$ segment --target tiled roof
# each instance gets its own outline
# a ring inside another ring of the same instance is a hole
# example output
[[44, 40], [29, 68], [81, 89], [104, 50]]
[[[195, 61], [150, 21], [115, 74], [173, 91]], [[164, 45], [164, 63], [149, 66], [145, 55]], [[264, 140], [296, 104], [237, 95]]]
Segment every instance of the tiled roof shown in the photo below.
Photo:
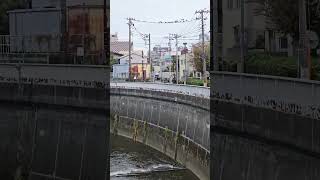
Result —
[[117, 41], [113, 42], [110, 42], [110, 51], [116, 53], [122, 52], [129, 51], [129, 42], [127, 41]]
[[[134, 64], [142, 64], [142, 62], [146, 64], [148, 63], [147, 57], [142, 57], [141, 55], [134, 53], [132, 53], [131, 58], [132, 58], [131, 63]], [[119, 58], [120, 59], [125, 59], [127, 62], [129, 58], [127, 57], [130, 55], [125, 55]]]

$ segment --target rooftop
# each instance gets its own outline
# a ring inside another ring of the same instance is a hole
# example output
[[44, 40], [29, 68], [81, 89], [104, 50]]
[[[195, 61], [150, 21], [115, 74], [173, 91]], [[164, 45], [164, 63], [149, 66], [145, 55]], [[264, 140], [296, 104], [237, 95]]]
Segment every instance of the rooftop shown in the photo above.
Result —
[[115, 42], [110, 42], [110, 51], [114, 53], [126, 52], [129, 51], [129, 42], [127, 41], [113, 41]]

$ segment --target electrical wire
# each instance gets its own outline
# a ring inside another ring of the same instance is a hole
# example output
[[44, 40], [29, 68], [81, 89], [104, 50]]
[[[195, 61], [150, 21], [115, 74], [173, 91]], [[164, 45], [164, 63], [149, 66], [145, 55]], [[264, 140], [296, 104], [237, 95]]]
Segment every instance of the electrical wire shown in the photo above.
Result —
[[140, 20], [133, 18], [131, 18], [131, 20], [137, 22], [146, 23], [161, 24], [170, 24], [185, 23], [195, 21], [197, 21], [197, 19], [192, 19], [186, 20], [188, 19], [183, 19], [171, 21], [154, 21]]

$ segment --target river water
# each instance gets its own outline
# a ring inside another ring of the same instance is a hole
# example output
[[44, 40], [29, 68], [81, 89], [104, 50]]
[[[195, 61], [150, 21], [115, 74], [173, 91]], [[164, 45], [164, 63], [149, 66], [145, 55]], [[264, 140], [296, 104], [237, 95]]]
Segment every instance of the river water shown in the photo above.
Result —
[[112, 136], [111, 141], [112, 147], [112, 151], [110, 157], [110, 179], [113, 180], [198, 180], [198, 178], [189, 171], [184, 168], [159, 152], [148, 147], [140, 143], [134, 143], [132, 140], [118, 136]]

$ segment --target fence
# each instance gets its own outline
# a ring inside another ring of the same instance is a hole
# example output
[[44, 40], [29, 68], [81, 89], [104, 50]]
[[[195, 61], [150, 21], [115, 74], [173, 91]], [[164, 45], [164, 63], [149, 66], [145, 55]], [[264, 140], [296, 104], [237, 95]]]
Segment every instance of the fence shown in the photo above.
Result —
[[20, 36], [0, 35], [0, 61], [5, 63], [16, 62], [21, 62], [56, 64], [106, 64], [106, 60], [105, 51], [101, 49], [101, 45], [96, 43], [100, 42], [95, 35], [87, 34], [82, 35], [78, 34], [68, 35], [64, 40], [66, 44], [66, 49], [62, 49], [61, 43], [63, 39], [62, 34], [48, 34], [46, 35]]
[[120, 88], [120, 87], [124, 89], [137, 89], [156, 91], [172, 93], [188, 95], [199, 97], [204, 97], [202, 98], [209, 99], [210, 97], [210, 88], [196, 86], [184, 85], [165, 84], [163, 83], [143, 83], [133, 82], [135, 83], [129, 82], [111, 82], [110, 84], [111, 88]]

